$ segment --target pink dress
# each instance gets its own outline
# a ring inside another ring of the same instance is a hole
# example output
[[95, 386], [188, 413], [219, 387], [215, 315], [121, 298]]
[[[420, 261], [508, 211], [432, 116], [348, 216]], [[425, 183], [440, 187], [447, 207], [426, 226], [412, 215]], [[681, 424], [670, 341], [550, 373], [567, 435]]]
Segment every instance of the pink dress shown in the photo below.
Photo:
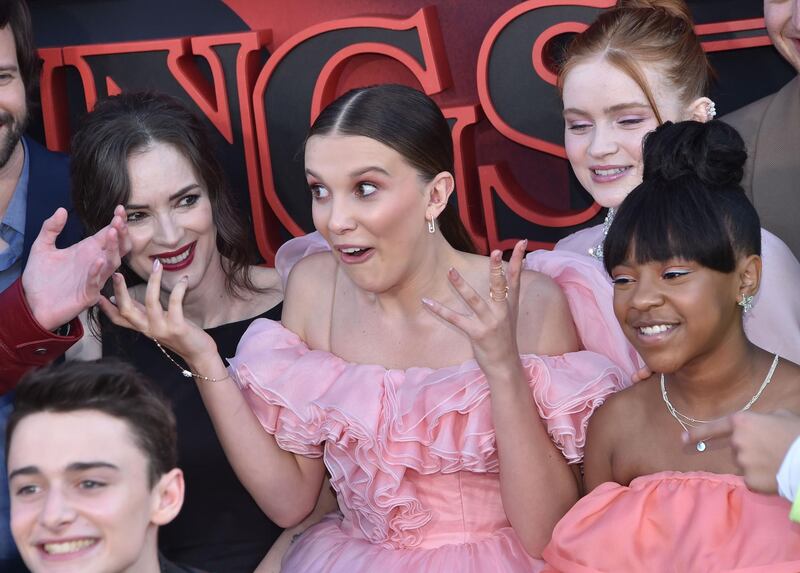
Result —
[[611, 482], [602, 484], [578, 502], [556, 526], [551, 542], [544, 551], [548, 572], [573, 573], [677, 572], [684, 573], [797, 573], [800, 569], [800, 525], [789, 521], [790, 504], [782, 498], [754, 493], [747, 489], [741, 477], [700, 472], [677, 472], [667, 471], [635, 478], [628, 487]]
[[[576, 232], [559, 241], [553, 251], [535, 251], [526, 256], [526, 267], [551, 276], [565, 291], [581, 341], [586, 349], [601, 352], [610, 357], [630, 375], [638, 369], [637, 364], [643, 364], [624, 336], [613, 315], [613, 287], [602, 263], [588, 255], [588, 249], [597, 245], [602, 239], [602, 224]], [[756, 345], [796, 363], [800, 363], [800, 279], [800, 264], [784, 242], [767, 230], [762, 229], [762, 275], [759, 290], [755, 298], [753, 309], [744, 316], [744, 327], [748, 338]], [[610, 330], [613, 350], [609, 353], [609, 343], [598, 336], [596, 330], [601, 323], [603, 332]]]
[[[544, 563], [528, 556], [509, 524], [501, 502], [495, 436], [491, 418], [488, 383], [475, 360], [445, 368], [386, 369], [380, 366], [350, 363], [330, 353], [309, 349], [299, 337], [272, 320], [255, 320], [242, 339], [231, 363], [231, 373], [266, 431], [274, 434], [281, 448], [304, 456], [324, 458], [342, 513], [329, 516], [302, 535], [284, 558], [283, 572], [397, 573], [415, 571], [474, 573], [539, 571]], [[553, 440], [571, 463], [580, 461], [588, 417], [605, 397], [623, 386], [622, 372], [604, 357], [587, 351], [555, 357], [521, 356], [535, 402]]]

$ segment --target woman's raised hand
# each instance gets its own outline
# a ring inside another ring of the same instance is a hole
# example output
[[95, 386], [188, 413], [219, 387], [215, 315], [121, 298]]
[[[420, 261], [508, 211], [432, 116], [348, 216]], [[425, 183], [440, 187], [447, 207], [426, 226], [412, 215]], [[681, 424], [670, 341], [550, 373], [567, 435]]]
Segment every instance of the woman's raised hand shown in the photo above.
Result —
[[144, 305], [130, 296], [123, 276], [116, 272], [113, 276], [115, 304], [103, 296], [100, 301], [100, 307], [114, 324], [138, 331], [147, 336], [156, 339], [161, 345], [169, 348], [190, 363], [212, 351], [216, 356], [216, 344], [208, 334], [192, 322], [184, 318], [182, 303], [188, 284], [188, 277], [184, 277], [176, 283], [169, 297], [167, 311], [163, 309], [160, 298], [163, 269], [161, 263], [155, 258], [152, 271], [147, 283]]
[[448, 278], [471, 312], [467, 314], [457, 312], [432, 299], [422, 299], [426, 306], [438, 316], [460, 329], [470, 338], [475, 358], [485, 373], [490, 369], [506, 369], [512, 365], [518, 365], [519, 359], [516, 338], [516, 328], [522, 267], [527, 241], [523, 240], [516, 244], [506, 269], [503, 268], [502, 253], [498, 250], [492, 252], [489, 259], [489, 296], [482, 296], [453, 268], [449, 269]]

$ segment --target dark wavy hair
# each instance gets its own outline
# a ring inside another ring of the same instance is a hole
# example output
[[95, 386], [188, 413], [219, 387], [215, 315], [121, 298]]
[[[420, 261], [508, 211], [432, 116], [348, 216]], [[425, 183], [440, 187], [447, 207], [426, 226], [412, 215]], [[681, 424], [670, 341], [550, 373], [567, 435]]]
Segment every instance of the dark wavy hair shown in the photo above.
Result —
[[26, 94], [29, 100], [38, 83], [39, 74], [41, 63], [37, 55], [34, 43], [31, 16], [25, 0], [3, 0], [0, 4], [0, 29], [10, 25], [14, 38], [20, 75], [26, 89]]
[[[167, 95], [150, 92], [126, 93], [100, 101], [91, 113], [87, 114], [73, 137], [71, 145], [71, 172], [72, 198], [77, 212], [88, 233], [95, 233], [110, 222], [116, 205], [128, 203], [131, 191], [127, 163], [131, 154], [145, 150], [154, 143], [170, 144], [179, 150], [190, 163], [208, 193], [217, 233], [217, 249], [227, 261], [223, 266], [226, 278], [226, 287], [231, 295], [240, 295], [244, 291], [259, 291], [251, 280], [248, 267], [258, 259], [240, 213], [236, 209], [221, 167], [215, 156], [205, 128], [199, 119], [179, 101]], [[126, 278], [137, 280], [131, 270], [124, 267]]]
[[638, 264], [679, 258], [694, 261], [708, 268], [725, 273], [735, 270], [739, 256], [761, 255], [761, 229], [758, 215], [740, 185], [747, 156], [743, 140], [735, 129], [720, 121], [704, 123], [686, 121], [678, 123], [666, 122], [644, 139], [644, 181], [625, 198], [610, 228], [604, 244], [604, 264], [608, 273], [632, 254]]
[[[435, 102], [422, 92], [403, 85], [393, 84], [385, 84], [354, 89], [341, 96], [322, 111], [310, 128], [307, 139], [315, 135], [335, 134], [367, 137], [375, 140], [398, 152], [428, 182], [443, 170], [454, 174], [454, 155], [452, 138], [448, 122]], [[452, 207], [446, 207], [438, 219], [442, 234], [453, 247], [462, 251], [475, 253], [476, 249], [457, 213]]]
[[175, 417], [168, 402], [156, 388], [130, 365], [116, 360], [103, 359], [95, 362], [72, 361], [32, 371], [26, 375], [16, 388], [14, 409], [8, 420], [5, 449], [7, 455], [16, 428], [23, 419], [31, 415], [44, 412], [67, 413], [83, 410], [96, 410], [127, 423], [136, 444], [148, 459], [149, 484], [151, 489], [163, 475], [177, 466], [177, 438]]

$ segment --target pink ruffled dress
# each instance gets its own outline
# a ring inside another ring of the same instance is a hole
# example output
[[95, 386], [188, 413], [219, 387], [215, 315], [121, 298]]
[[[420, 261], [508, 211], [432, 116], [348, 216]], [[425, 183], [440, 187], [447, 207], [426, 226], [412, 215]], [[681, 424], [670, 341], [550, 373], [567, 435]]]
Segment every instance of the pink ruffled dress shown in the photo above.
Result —
[[741, 477], [700, 472], [677, 472], [667, 471], [635, 478], [627, 487], [611, 482], [600, 485], [576, 504], [556, 526], [552, 538], [543, 555], [548, 565], [544, 571], [566, 573], [679, 573], [797, 573], [800, 569], [800, 525], [789, 521], [790, 503], [779, 497], [757, 494], [748, 490]]
[[[380, 366], [350, 363], [328, 352], [309, 349], [300, 338], [274, 321], [255, 320], [240, 342], [235, 359], [230, 360], [232, 375], [266, 431], [274, 435], [281, 448], [307, 457], [323, 457], [342, 513], [329, 516], [299, 537], [283, 560], [283, 570], [290, 573], [429, 572], [537, 572], [544, 563], [528, 556], [506, 518], [501, 501], [495, 435], [491, 417], [488, 383], [475, 360], [445, 368], [386, 369]], [[605, 358], [587, 351], [555, 357], [522, 356], [531, 391], [550, 436], [571, 463], [581, 459], [588, 417], [605, 397], [623, 386], [622, 371]]]
[[[630, 374], [638, 370], [639, 356], [624, 336], [614, 317], [613, 308], [613, 287], [602, 263], [588, 255], [588, 250], [598, 244], [603, 238], [602, 224], [576, 232], [559, 241], [553, 251], [535, 251], [526, 256], [526, 267], [551, 276], [565, 291], [584, 348], [606, 354]], [[749, 340], [758, 346], [796, 363], [800, 362], [800, 264], [783, 240], [762, 228], [762, 273], [760, 286], [751, 311], [744, 316], [744, 327]], [[607, 342], [595, 333], [598, 324], [602, 324], [603, 334], [608, 330], [616, 331]]]

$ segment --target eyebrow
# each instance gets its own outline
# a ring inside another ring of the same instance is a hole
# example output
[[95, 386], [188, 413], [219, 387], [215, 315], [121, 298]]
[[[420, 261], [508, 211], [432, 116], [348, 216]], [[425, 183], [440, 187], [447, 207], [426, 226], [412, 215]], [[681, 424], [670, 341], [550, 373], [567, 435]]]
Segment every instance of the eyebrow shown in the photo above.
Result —
[[[366, 173], [373, 171], [383, 174], [387, 176], [392, 176], [386, 169], [378, 166], [368, 166], [366, 167], [360, 168], [353, 171], [347, 175], [351, 178], [355, 178], [360, 176]], [[308, 168], [305, 173], [317, 179], [323, 179]]]
[[[98, 461], [92, 461], [90, 462], [73, 462], [66, 467], [66, 470], [73, 473], [85, 471], [94, 469], [103, 468], [119, 471], [121, 469], [114, 464], [108, 462]], [[18, 476], [42, 475], [42, 471], [36, 466], [25, 466], [25, 467], [17, 469], [9, 473], [8, 479], [9, 481]]]
[[[602, 109], [605, 114], [612, 113], [629, 109], [640, 108], [650, 108], [649, 104], [638, 102], [625, 102]], [[569, 113], [586, 116], [591, 115], [587, 112], [577, 108], [565, 108], [562, 113], [565, 115]]]
[[0, 64], [0, 72], [17, 72], [19, 69], [17, 65], [8, 64], [4, 65]]
[[[178, 191], [170, 195], [168, 199], [170, 202], [181, 197], [190, 191], [201, 186], [197, 183], [191, 183]], [[147, 208], [147, 205], [139, 204], [126, 204], [124, 209], [142, 209]]]

